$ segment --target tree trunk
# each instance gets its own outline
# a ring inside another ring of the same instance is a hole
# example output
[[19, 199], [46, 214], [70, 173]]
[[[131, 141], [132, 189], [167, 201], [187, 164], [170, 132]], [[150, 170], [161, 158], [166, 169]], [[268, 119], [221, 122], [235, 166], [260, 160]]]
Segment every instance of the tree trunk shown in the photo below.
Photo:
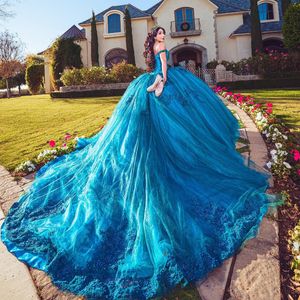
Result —
[[6, 79], [6, 84], [7, 94], [7, 98], [10, 98], [11, 94], [10, 92], [9, 83], [8, 79]]

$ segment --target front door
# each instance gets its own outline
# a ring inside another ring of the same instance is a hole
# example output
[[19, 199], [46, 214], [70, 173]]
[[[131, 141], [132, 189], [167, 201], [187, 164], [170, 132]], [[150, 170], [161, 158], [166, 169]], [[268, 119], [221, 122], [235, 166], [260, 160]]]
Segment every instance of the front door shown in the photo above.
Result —
[[199, 70], [202, 66], [202, 55], [201, 51], [192, 49], [181, 49], [173, 53], [173, 60], [174, 66], [178, 66], [179, 65], [185, 68], [191, 72], [198, 76]]

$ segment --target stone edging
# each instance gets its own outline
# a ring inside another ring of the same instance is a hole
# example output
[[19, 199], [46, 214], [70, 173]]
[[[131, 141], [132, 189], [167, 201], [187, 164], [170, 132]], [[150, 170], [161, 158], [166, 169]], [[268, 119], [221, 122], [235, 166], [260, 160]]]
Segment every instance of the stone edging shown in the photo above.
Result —
[[[207, 279], [197, 282], [197, 288], [202, 300], [236, 300], [247, 299], [263, 300], [268, 299], [277, 300], [281, 300], [280, 277], [278, 224], [276, 220], [277, 216], [277, 208], [270, 209], [267, 214], [263, 219], [257, 237], [249, 240], [244, 247], [235, 255], [224, 261], [223, 265], [211, 272]], [[249, 139], [250, 145], [250, 151], [249, 158], [263, 168], [268, 158], [268, 153], [266, 145], [258, 129], [250, 117], [240, 108], [220, 96], [220, 98], [228, 108], [235, 111], [245, 126], [247, 130], [240, 130], [241, 136]], [[269, 185], [273, 186], [272, 176]]]
[[121, 89], [126, 89], [130, 83], [131, 82], [119, 82], [115, 83], [106, 83], [100, 84], [82, 85], [64, 86], [60, 87], [59, 92], [66, 92], [85, 91], [102, 90]]

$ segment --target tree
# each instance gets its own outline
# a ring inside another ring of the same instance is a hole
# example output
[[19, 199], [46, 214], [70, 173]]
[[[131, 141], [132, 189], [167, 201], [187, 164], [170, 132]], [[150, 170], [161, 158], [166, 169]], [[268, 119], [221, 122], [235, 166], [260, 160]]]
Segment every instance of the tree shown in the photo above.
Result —
[[262, 36], [261, 31], [261, 27], [258, 9], [257, 2], [257, 0], [251, 0], [251, 42], [252, 56], [256, 56], [255, 55], [257, 51], [262, 52], [263, 50]]
[[8, 9], [10, 5], [11, 7], [11, 5], [10, 1], [6, 0], [0, 0], [0, 19], [4, 19], [10, 17], [11, 17], [14, 15], [11, 10], [10, 12]]
[[33, 63], [33, 64], [28, 65], [26, 69], [25, 80], [26, 78], [26, 83], [28, 87], [31, 94], [37, 94], [40, 90], [41, 86], [43, 85], [44, 71], [44, 64], [37, 64]]
[[67, 39], [57, 38], [55, 42], [52, 44], [50, 52], [51, 58], [51, 77], [53, 85], [56, 89], [63, 85], [60, 79], [61, 75], [66, 67], [70, 68], [74, 67], [79, 68], [83, 66], [80, 53], [81, 53], [81, 48], [78, 44], [74, 43], [74, 39], [69, 38]]
[[286, 11], [288, 7], [291, 2], [290, 0], [282, 0], [282, 13], [284, 17]]
[[26, 65], [28, 66], [32, 64], [44, 64], [44, 58], [42, 56], [34, 54], [30, 54], [28, 55], [27, 55], [25, 59], [26, 61]]
[[22, 50], [22, 46], [21, 42], [17, 39], [15, 35], [11, 34], [6, 30], [0, 34], [0, 77], [6, 80], [7, 96], [9, 99], [10, 95], [9, 78], [16, 76], [20, 72], [21, 72], [23, 67], [22, 63], [23, 59], [21, 55]]
[[287, 9], [284, 18], [282, 31], [283, 33], [283, 38], [285, 47], [286, 47], [292, 52], [296, 52], [299, 56], [300, 48], [300, 3], [296, 4], [291, 4]]
[[22, 84], [26, 84], [25, 75], [26, 68], [26, 64], [24, 63], [23, 62], [21, 70], [16, 76], [12, 78], [12, 87], [18, 86], [18, 93], [20, 97], [21, 95], [21, 86]]
[[96, 20], [94, 10], [92, 13], [91, 31], [91, 51], [92, 65], [95, 66], [99, 66], [98, 46], [98, 40], [96, 24]]
[[132, 30], [131, 21], [131, 17], [128, 9], [126, 5], [125, 10], [125, 19], [126, 37], [126, 46], [128, 57], [128, 63], [131, 64], [135, 65], [135, 59], [133, 41]]

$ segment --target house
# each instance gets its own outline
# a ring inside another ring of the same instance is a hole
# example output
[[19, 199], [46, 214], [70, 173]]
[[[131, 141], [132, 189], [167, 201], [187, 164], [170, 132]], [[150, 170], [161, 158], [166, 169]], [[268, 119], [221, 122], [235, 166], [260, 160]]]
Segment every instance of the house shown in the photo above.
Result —
[[[135, 60], [138, 67], [146, 68], [143, 55], [145, 38], [153, 26], [157, 24], [165, 28], [166, 32], [166, 45], [170, 53], [169, 64], [176, 65], [193, 64], [195, 68], [205, 68], [207, 63], [215, 59], [220, 60], [237, 61], [251, 56], [251, 35], [250, 0], [187, 0], [183, 2], [178, 0], [162, 0], [146, 10], [142, 10], [130, 4], [126, 4], [131, 16]], [[125, 28], [123, 19], [126, 5], [117, 5], [108, 8], [96, 15], [96, 21], [99, 50], [99, 64], [108, 67], [115, 63], [127, 58]], [[282, 11], [281, 0], [259, 0], [258, 5], [261, 24], [263, 43], [264, 47], [276, 49], [283, 49], [282, 23]], [[83, 30], [79, 30], [76, 26], [69, 29], [68, 34], [72, 34], [78, 37], [78, 42], [82, 48], [82, 59], [85, 66], [91, 66], [91, 18], [79, 23]]]

